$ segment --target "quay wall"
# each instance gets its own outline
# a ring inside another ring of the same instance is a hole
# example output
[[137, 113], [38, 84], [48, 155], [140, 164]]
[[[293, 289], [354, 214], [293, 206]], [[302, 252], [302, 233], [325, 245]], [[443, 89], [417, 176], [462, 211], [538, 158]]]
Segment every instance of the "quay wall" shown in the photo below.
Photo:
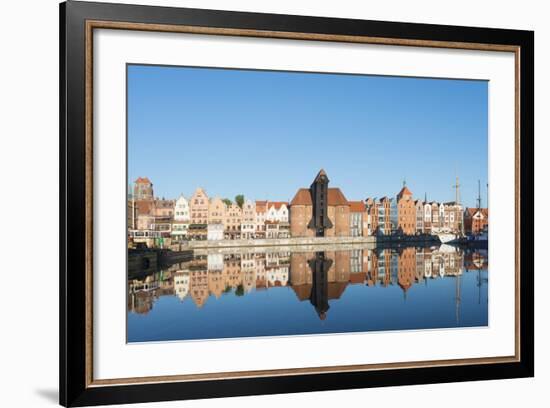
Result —
[[224, 240], [210, 241], [206, 240], [202, 241], [190, 241], [184, 244], [178, 245], [173, 245], [170, 249], [175, 250], [202, 249], [205, 248], [227, 248], [250, 247], [292, 246], [316, 245], [361, 244], [372, 244], [376, 243], [376, 237], [371, 236], [367, 237], [304, 237], [269, 239], [254, 239]]

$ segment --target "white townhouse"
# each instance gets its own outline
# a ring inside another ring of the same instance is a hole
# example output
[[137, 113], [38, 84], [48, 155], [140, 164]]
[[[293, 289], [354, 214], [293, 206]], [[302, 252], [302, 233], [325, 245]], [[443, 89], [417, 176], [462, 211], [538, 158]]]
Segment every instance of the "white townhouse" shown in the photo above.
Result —
[[243, 204], [242, 210], [241, 233], [241, 239], [250, 239], [255, 238], [256, 226], [256, 206], [254, 201], [247, 199]]

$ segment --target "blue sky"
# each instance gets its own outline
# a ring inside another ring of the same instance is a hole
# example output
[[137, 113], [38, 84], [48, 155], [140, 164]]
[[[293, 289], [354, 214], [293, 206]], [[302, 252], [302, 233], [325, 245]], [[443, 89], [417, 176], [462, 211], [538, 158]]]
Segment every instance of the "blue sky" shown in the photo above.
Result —
[[340, 187], [349, 200], [396, 195], [405, 180], [415, 197], [441, 201], [454, 201], [455, 174], [460, 177], [462, 203], [475, 207], [478, 179], [481, 180], [483, 204], [486, 205], [486, 185], [488, 178], [488, 81], [477, 81], [350, 75], [128, 65], [128, 175], [130, 183], [139, 176], [148, 176], [154, 184], [155, 196], [173, 198], [182, 193], [189, 197], [197, 186], [204, 187], [210, 196], [232, 197], [241, 193], [252, 199], [290, 200], [298, 188], [309, 186], [319, 169], [325, 168], [332, 187]]

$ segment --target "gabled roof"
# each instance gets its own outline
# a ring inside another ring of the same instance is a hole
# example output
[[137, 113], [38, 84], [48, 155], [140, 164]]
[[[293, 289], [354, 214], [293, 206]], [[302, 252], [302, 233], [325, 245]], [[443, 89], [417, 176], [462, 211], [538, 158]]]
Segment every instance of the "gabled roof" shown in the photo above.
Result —
[[466, 215], [472, 217], [480, 210], [483, 216], [488, 218], [488, 209], [486, 208], [480, 208], [482, 209], [474, 208], [466, 208]]
[[276, 210], [279, 210], [284, 204], [287, 208], [288, 206], [288, 202], [269, 202], [268, 207], [269, 208], [273, 206]]
[[398, 199], [404, 196], [405, 195], [411, 196], [411, 198], [413, 194], [412, 193], [406, 186], [403, 186], [403, 187], [397, 195]]

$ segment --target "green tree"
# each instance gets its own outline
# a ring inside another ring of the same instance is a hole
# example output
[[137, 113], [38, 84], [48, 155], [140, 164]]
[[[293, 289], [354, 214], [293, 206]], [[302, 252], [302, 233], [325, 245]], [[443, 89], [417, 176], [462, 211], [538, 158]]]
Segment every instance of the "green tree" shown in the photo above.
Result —
[[240, 194], [235, 196], [235, 201], [240, 208], [242, 208], [244, 203], [244, 195], [242, 194]]
[[229, 206], [233, 203], [232, 202], [230, 199], [226, 198], [222, 199], [222, 201], [228, 206]]

